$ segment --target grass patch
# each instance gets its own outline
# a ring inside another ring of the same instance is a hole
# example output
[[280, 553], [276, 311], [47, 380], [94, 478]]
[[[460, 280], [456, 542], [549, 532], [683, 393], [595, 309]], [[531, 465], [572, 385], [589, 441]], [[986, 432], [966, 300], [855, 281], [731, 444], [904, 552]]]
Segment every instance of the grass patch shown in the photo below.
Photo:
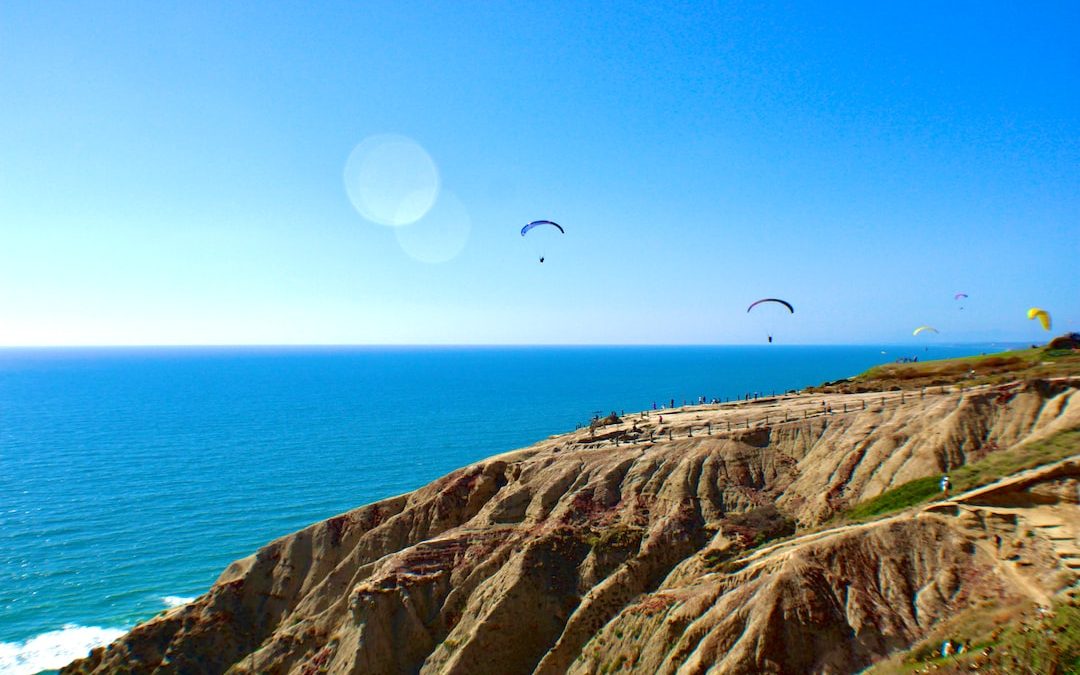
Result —
[[1080, 352], [1072, 349], [1051, 349], [1046, 346], [991, 354], [904, 364], [891, 363], [874, 367], [859, 375], [850, 379], [808, 388], [808, 392], [827, 393], [850, 393], [902, 389], [914, 389], [933, 386], [999, 384], [1018, 379], [1068, 376], [1080, 374]]
[[1080, 608], [1073, 604], [1060, 603], [1054, 606], [1050, 613], [1034, 620], [1011, 626], [1002, 636], [1000, 643], [994, 646], [998, 656], [988, 666], [1021, 666], [1016, 670], [1039, 673], [1080, 673]]
[[990, 454], [979, 461], [959, 467], [950, 476], [956, 490], [964, 491], [988, 484], [1005, 476], [1021, 471], [1057, 461], [1076, 454], [1080, 453], [1080, 428], [1061, 432], [1047, 439], [1024, 444]]
[[[949, 474], [954, 494], [985, 485], [1021, 471], [1052, 463], [1080, 453], [1080, 428], [1060, 432], [1049, 438], [997, 451], [975, 462], [957, 468]], [[887, 491], [869, 500], [857, 504], [841, 514], [840, 519], [858, 521], [872, 518], [908, 508], [942, 496], [940, 490], [940, 474], [914, 480]]]
[[[1028, 604], [1018, 607], [1004, 607], [997, 604], [974, 608], [934, 629], [930, 635], [905, 653], [895, 655], [865, 671], [870, 675], [895, 675], [931, 671], [942, 674], [977, 673], [1025, 673], [1080, 674], [1080, 606], [1074, 593], [1072, 597], [1054, 604], [1049, 612], [1044, 612]], [[940, 647], [945, 638], [965, 645], [965, 652], [951, 656], [941, 656]]]
[[842, 517], [851, 520], [863, 520], [904, 509], [930, 500], [934, 497], [940, 495], [940, 476], [932, 476], [914, 480], [887, 491], [867, 501], [859, 503], [845, 512]]

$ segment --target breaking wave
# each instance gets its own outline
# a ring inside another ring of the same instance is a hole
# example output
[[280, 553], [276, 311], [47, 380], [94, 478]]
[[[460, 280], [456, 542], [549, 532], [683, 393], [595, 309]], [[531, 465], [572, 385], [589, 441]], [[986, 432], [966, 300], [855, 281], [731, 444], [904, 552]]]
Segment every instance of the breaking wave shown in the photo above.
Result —
[[171, 596], [165, 596], [160, 598], [167, 608], [172, 608], [188, 604], [196, 599], [193, 597]]
[[75, 659], [85, 657], [93, 648], [106, 645], [125, 634], [126, 630], [114, 628], [91, 627], [67, 624], [62, 629], [43, 633], [23, 642], [0, 642], [0, 672], [12, 675], [33, 675], [42, 671], [58, 669], [66, 665]]

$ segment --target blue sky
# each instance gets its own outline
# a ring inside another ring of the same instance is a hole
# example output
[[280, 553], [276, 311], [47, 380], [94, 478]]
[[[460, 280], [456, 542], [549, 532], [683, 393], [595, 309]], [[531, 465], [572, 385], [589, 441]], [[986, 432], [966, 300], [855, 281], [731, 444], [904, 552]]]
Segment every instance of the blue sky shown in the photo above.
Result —
[[[1052, 312], [1056, 332], [1080, 329], [1077, 259], [1080, 247], [1080, 6], [1075, 3], [311, 3], [47, 3], [6, 1], [0, 13], [0, 345], [74, 344], [493, 343], [615, 344], [758, 343], [771, 331], [780, 343], [907, 342], [916, 325], [937, 325], [940, 341], [1036, 340], [1048, 336], [1024, 315], [1033, 304]], [[369, 221], [354, 207], [346, 188], [345, 166], [358, 143], [389, 134], [412, 141], [438, 170], [434, 205], [424, 218], [399, 228]], [[561, 222], [567, 231], [539, 256], [518, 229], [539, 217]], [[747, 318], [745, 306], [765, 295], [791, 300], [795, 316]], [[962, 311], [953, 295], [970, 294]]]

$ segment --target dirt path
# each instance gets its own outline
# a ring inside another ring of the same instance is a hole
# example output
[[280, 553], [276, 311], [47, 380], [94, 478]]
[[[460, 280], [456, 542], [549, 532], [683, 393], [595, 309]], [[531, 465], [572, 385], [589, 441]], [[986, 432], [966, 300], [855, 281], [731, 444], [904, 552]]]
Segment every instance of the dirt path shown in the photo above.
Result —
[[[1040, 605], [1050, 606], [1051, 595], [1021, 569], [1028, 567], [1036, 568], [1027, 560], [1010, 555], [994, 537], [1000, 542], [1007, 536], [1022, 540], [1029, 532], [1049, 543], [1057, 557], [1058, 570], [1071, 575], [1074, 583], [1080, 574], [1080, 507], [1076, 502], [1042, 503], [1032, 499], [1026, 490], [1030, 486], [1065, 476], [1080, 478], [1080, 454], [1064, 460], [1009, 476], [991, 484], [973, 489], [949, 499], [922, 505], [888, 516], [863, 523], [847, 524], [805, 534], [758, 549], [732, 561], [736, 565], [743, 564], [739, 574], [752, 576], [765, 567], [782, 563], [800, 548], [826, 539], [899, 521], [923, 517], [952, 517], [957, 519], [957, 529], [963, 531], [994, 563], [1001, 572]], [[977, 502], [1012, 496], [1019, 505], [1011, 506], [990, 506]], [[1002, 532], [995, 536], [994, 529], [986, 524], [993, 521]], [[979, 523], [978, 527], [961, 521], [966, 518], [971, 523]]]

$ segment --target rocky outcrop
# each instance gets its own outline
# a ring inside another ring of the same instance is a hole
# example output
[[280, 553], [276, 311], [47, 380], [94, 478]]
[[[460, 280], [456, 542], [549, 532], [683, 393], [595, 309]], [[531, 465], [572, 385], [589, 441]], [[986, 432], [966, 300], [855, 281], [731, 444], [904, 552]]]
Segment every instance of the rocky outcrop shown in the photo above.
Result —
[[[1012, 447], [1080, 427], [1080, 407], [1072, 381], [1056, 380], [956, 391], [797, 395], [752, 402], [628, 416], [612, 424], [567, 434], [461, 469], [412, 493], [368, 505], [278, 540], [228, 567], [205, 596], [138, 626], [122, 639], [67, 667], [64, 672], [496, 673], [633, 672], [853, 672], [922, 638], [941, 619], [986, 597], [1046, 599], [1077, 578], [1076, 491], [1080, 462], [1066, 462], [955, 499], [862, 525], [824, 526], [839, 510], [915, 478], [932, 475]], [[795, 534], [797, 524], [803, 533], [764, 547], [762, 541]]]

